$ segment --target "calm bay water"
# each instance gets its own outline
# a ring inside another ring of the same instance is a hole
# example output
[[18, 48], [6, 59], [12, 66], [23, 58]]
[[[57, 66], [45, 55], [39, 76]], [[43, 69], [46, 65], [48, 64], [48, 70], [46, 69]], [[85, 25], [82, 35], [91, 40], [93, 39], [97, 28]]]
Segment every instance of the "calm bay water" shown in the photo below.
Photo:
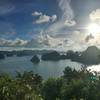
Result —
[[34, 64], [29, 60], [33, 57], [31, 56], [19, 57], [13, 56], [15, 57], [8, 57], [4, 60], [0, 60], [0, 70], [1, 74], [3, 72], [11, 74], [13, 76], [17, 75], [16, 74], [16, 71], [23, 73], [25, 71], [33, 71], [34, 73], [38, 73], [40, 75], [45, 79], [47, 79], [49, 77], [58, 77], [62, 75], [63, 75], [63, 70], [64, 70], [66, 66], [72, 66], [70, 67], [74, 68], [78, 70], [82, 68], [81, 67], [82, 64], [70, 61], [71, 60], [63, 60], [55, 62], [49, 61], [42, 61], [38, 64]]

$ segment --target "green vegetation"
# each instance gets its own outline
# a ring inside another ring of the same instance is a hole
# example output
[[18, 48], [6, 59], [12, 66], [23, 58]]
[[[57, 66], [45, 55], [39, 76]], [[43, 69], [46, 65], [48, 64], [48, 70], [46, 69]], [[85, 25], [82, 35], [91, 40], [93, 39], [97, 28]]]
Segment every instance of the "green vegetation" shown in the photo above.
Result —
[[100, 100], [100, 78], [95, 72], [95, 75], [84, 69], [80, 70], [82, 71], [77, 71], [74, 69], [69, 68], [71, 67], [66, 67], [63, 73], [64, 73], [63, 76], [62, 76], [58, 78], [50, 78], [47, 80], [43, 80], [42, 77], [37, 74], [35, 74], [32, 72], [25, 72], [22, 74], [17, 72], [17, 76], [14, 79], [9, 76], [10, 75], [5, 74], [1, 74], [0, 77], [0, 100]]
[[39, 57], [36, 55], [32, 57], [31, 62], [35, 64], [38, 64], [40, 61]]
[[24, 73], [22, 76], [19, 72], [18, 75], [17, 74], [16, 79], [12, 79], [12, 78], [8, 76], [10, 75], [1, 75], [0, 78], [0, 100], [41, 100], [41, 97], [39, 93], [40, 93], [40, 88], [42, 80], [42, 79], [39, 75], [35, 74], [34, 74], [31, 72], [24, 72]]

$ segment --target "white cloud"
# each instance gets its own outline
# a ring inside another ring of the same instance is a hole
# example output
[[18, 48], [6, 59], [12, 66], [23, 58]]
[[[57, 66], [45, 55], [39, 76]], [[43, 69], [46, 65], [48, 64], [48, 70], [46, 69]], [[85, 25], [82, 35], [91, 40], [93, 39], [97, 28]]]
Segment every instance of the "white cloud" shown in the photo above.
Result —
[[2, 38], [1, 40], [0, 38], [0, 46], [24, 46], [29, 42], [27, 40], [23, 40], [18, 38], [14, 40], [7, 40]]
[[63, 45], [63, 41], [61, 39], [57, 38], [55, 38], [49, 35], [45, 35], [42, 40], [43, 40], [43, 44], [49, 47], [58, 47]]
[[27, 47], [45, 47], [52, 48], [62, 46], [63, 44], [64, 39], [58, 38], [56, 38], [47, 34], [43, 34], [42, 36], [42, 34], [38, 36], [33, 38], [27, 45]]
[[6, 46], [12, 43], [12, 41], [11, 40], [1, 39], [0, 40], [0, 46]]
[[57, 15], [53, 14], [55, 15], [49, 16], [48, 15], [41, 13], [43, 12], [39, 12], [35, 11], [35, 12], [31, 14], [34, 16], [38, 16], [40, 17], [33, 22], [33, 23], [40, 24], [42, 23], [53, 22], [57, 20]]
[[[94, 37], [93, 36], [87, 34], [87, 33], [81, 33], [80, 31], [74, 31], [74, 32], [72, 32], [72, 34], [68, 37], [68, 45], [66, 47], [68, 47], [69, 49], [72, 49], [72, 50], [78, 50], [79, 51], [79, 50], [85, 50], [88, 46], [92, 46], [95, 45], [95, 46], [100, 47], [100, 34], [98, 34]], [[68, 45], [69, 45], [69, 46]]]
[[76, 21], [74, 19], [74, 14], [70, 4], [71, 2], [71, 0], [56, 0], [58, 1], [58, 5], [62, 12], [62, 16], [63, 17], [59, 18], [60, 19], [48, 27], [45, 31], [47, 34], [59, 34], [62, 30], [64, 28], [71, 27], [75, 25], [76, 25]]
[[41, 48], [45, 46], [44, 45], [42, 42], [40, 37], [38, 36], [34, 36], [32, 40], [28, 41], [28, 44], [27, 42], [26, 47]]
[[67, 34], [65, 33], [66, 34], [61, 34], [61, 36], [55, 36], [48, 34], [44, 34], [42, 33], [36, 37], [33, 38], [35, 39], [32, 39], [28, 45], [31, 47], [38, 47], [38, 48], [42, 47], [45, 48], [43, 47], [52, 48], [56, 48], [56, 49], [60, 48], [64, 50], [70, 50], [68, 49], [73, 50], [79, 50], [77, 51], [82, 50], [84, 50], [89, 46], [93, 45], [100, 46], [100, 40], [99, 42], [100, 38], [100, 35], [97, 36], [93, 38], [91, 36], [87, 37], [89, 36], [85, 33], [83, 33], [79, 31], [73, 31]]
[[74, 18], [74, 14], [70, 4], [71, 2], [71, 0], [57, 0], [58, 2], [59, 7], [62, 11], [63, 15], [62, 13], [62, 20], [66, 21], [67, 20], [72, 20]]
[[49, 22], [50, 22], [50, 16], [46, 15], [42, 15], [39, 17], [40, 18], [36, 20], [35, 23], [38, 24]]
[[42, 15], [42, 12], [38, 12], [36, 11], [31, 14], [34, 16], [38, 16]]
[[66, 33], [66, 37], [64, 34], [64, 37], [56, 37], [49, 35], [43, 35], [41, 39], [41, 43], [45, 45], [43, 46], [46, 46], [52, 48], [58, 48], [67, 49], [65, 50], [69, 49], [76, 50], [80, 50], [87, 46], [89, 44], [86, 44], [85, 39], [85, 35], [87, 34], [83, 34], [79, 31], [73, 31], [73, 32], [69, 34], [69, 37]]
[[32, 40], [28, 41], [23, 40], [19, 39], [13, 40], [0, 40], [0, 46], [2, 43], [2, 46], [23, 46], [27, 47], [40, 48], [46, 48], [44, 47], [51, 48], [58, 48], [56, 49], [60, 48], [66, 50], [73, 49], [71, 50], [76, 50], [80, 51], [78, 50], [83, 50], [87, 48], [89, 46], [94, 45], [99, 46], [100, 44], [100, 40], [99, 42], [100, 38], [100, 35], [97, 36], [93, 39], [89, 39], [87, 43], [86, 38], [87, 36], [88, 38], [88, 35], [84, 33], [82, 33], [79, 31], [74, 31], [69, 34], [70, 35], [66, 34], [66, 36], [64, 33], [64, 36], [60, 37], [53, 36], [48, 34], [42, 34], [41, 32], [41, 34], [34, 37], [33, 38]]
[[57, 15], [52, 15], [51, 18], [52, 23], [53, 22], [57, 20]]
[[27, 44], [29, 42], [27, 40], [23, 40], [18, 38], [14, 40], [11, 45], [15, 46], [19, 45], [17, 46], [23, 46]]
[[97, 10], [92, 11], [89, 16], [91, 20], [92, 21], [97, 23], [100, 24], [100, 9], [95, 9]]
[[73, 20], [66, 20], [64, 24], [66, 26], [70, 27], [76, 25], [76, 22]]

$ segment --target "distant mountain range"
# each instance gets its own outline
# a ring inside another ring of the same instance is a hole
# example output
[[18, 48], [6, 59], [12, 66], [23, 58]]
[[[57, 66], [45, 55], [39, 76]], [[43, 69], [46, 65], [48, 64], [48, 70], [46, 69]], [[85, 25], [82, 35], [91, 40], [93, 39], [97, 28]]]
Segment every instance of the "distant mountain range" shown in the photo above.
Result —
[[50, 60], [51, 61], [57, 61], [67, 59], [71, 59], [73, 61], [83, 63], [85, 65], [95, 65], [100, 63], [100, 49], [95, 46], [91, 46], [89, 47], [84, 51], [83, 52], [75, 51], [70, 50], [65, 52], [60, 52], [53, 50], [44, 50], [46, 49], [40, 50], [27, 50], [15, 51], [17, 50], [11, 51], [0, 51], [0, 59], [4, 59], [4, 55], [5, 57], [7, 56], [11, 56], [15, 55], [20, 57], [21, 56], [28, 56], [41, 55], [41, 59], [46, 61]]
[[61, 55], [57, 52], [56, 51], [42, 55], [42, 60], [51, 60], [56, 61], [54, 60], [58, 61], [57, 60], [67, 59], [71, 59], [73, 61], [79, 62], [85, 64], [86, 65], [90, 65], [99, 64], [100, 62], [100, 50], [95, 46], [92, 46], [88, 47], [85, 51], [81, 52], [77, 52], [79, 51], [75, 52], [70, 50], [71, 51], [67, 51], [67, 53], [63, 55]]

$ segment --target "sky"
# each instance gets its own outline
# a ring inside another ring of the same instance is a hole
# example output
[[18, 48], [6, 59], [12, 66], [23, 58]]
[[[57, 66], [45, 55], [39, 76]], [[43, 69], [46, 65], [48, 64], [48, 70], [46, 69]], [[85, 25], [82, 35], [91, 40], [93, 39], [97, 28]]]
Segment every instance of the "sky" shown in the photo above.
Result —
[[21, 47], [40, 48], [52, 48], [77, 49], [77, 50], [85, 48], [92, 45], [95, 45], [99, 47], [100, 43], [99, 35], [100, 31], [99, 29], [100, 23], [100, 0], [0, 0], [0, 46], [3, 47]]

